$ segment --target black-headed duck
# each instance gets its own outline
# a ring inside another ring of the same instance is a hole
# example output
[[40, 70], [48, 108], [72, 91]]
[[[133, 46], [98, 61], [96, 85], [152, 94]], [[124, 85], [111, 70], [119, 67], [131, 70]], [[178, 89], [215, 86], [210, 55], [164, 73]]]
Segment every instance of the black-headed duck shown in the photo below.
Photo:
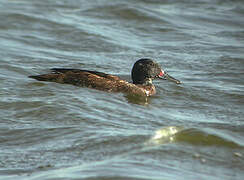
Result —
[[133, 83], [131, 83], [121, 79], [117, 76], [95, 71], [84, 70], [78, 69], [71, 69], [55, 68], [51, 69], [52, 73], [40, 75], [30, 76], [28, 77], [41, 81], [47, 81], [59, 83], [70, 84], [77, 86], [87, 87], [105, 91], [110, 92], [121, 92], [134, 95], [147, 96], [155, 95], [156, 91], [155, 87], [152, 83], [152, 79], [166, 79], [171, 80], [180, 85], [180, 81], [170, 76], [164, 71], [163, 71], [158, 63], [153, 60], [144, 58], [137, 61], [133, 66], [131, 74]]

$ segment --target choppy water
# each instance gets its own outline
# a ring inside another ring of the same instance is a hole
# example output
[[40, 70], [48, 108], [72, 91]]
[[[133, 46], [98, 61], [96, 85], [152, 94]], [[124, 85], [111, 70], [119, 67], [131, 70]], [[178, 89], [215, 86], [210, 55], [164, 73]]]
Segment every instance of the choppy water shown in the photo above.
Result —
[[[220, 0], [176, 1], [142, 0], [125, 1], [45, 0], [41, 1], [19, 0], [0, 0], [0, 166], [0, 179], [28, 179], [32, 180], [57, 179], [190, 179], [244, 179], [244, 34], [244, 2], [240, 0]], [[48, 68], [59, 67], [80, 68], [100, 71], [119, 75], [128, 79], [132, 65], [138, 58], [149, 57], [158, 61], [173, 76], [181, 80], [184, 84], [178, 85], [165, 81], [156, 81], [158, 94], [144, 102], [129, 98], [122, 94], [113, 94], [85, 88], [53, 83], [38, 82], [26, 76], [30, 75], [49, 72]]]

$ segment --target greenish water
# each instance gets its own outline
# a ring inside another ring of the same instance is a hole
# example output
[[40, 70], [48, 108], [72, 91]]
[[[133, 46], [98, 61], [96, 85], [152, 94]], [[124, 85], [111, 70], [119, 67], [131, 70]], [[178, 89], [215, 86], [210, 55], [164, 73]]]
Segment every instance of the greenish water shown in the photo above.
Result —
[[[1, 0], [0, 5], [0, 123], [0, 179], [50, 180], [57, 179], [166, 179], [219, 179], [242, 180], [244, 176], [244, 122], [244, 50], [244, 3], [240, 1], [223, 0], [181, 1], [140, 1], [136, 0], [130, 1], [74, 1], [55, 1]], [[150, 57], [160, 63], [167, 72], [184, 83], [178, 85], [165, 81], [155, 81], [157, 92], [156, 96], [146, 99], [137, 99], [118, 93], [109, 93], [68, 85], [36, 81], [27, 77], [30, 75], [48, 73], [50, 68], [59, 67], [89, 69], [118, 75], [126, 80], [130, 80], [130, 72], [134, 62], [141, 57]]]

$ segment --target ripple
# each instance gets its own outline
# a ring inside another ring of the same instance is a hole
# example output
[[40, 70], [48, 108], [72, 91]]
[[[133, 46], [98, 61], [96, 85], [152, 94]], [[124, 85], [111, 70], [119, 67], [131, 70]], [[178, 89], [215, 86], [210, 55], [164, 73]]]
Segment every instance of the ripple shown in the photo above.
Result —
[[195, 128], [187, 128], [172, 126], [168, 126], [170, 127], [165, 127], [156, 131], [152, 138], [150, 139], [149, 144], [160, 145], [166, 144], [169, 143], [185, 143], [190, 144], [196, 146], [211, 146], [231, 148], [243, 148], [243, 145], [239, 144], [237, 143], [239, 142], [235, 142], [233, 137], [221, 133], [221, 131], [217, 131], [212, 129], [202, 129], [202, 130]]

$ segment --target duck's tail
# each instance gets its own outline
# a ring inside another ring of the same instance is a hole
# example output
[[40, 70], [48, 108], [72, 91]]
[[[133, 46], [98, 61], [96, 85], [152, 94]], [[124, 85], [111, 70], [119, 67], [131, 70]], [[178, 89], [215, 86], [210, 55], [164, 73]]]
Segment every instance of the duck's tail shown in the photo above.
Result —
[[40, 81], [48, 81], [57, 82], [60, 78], [60, 74], [44, 74], [42, 75], [32, 75], [27, 77], [32, 78], [37, 80]]

